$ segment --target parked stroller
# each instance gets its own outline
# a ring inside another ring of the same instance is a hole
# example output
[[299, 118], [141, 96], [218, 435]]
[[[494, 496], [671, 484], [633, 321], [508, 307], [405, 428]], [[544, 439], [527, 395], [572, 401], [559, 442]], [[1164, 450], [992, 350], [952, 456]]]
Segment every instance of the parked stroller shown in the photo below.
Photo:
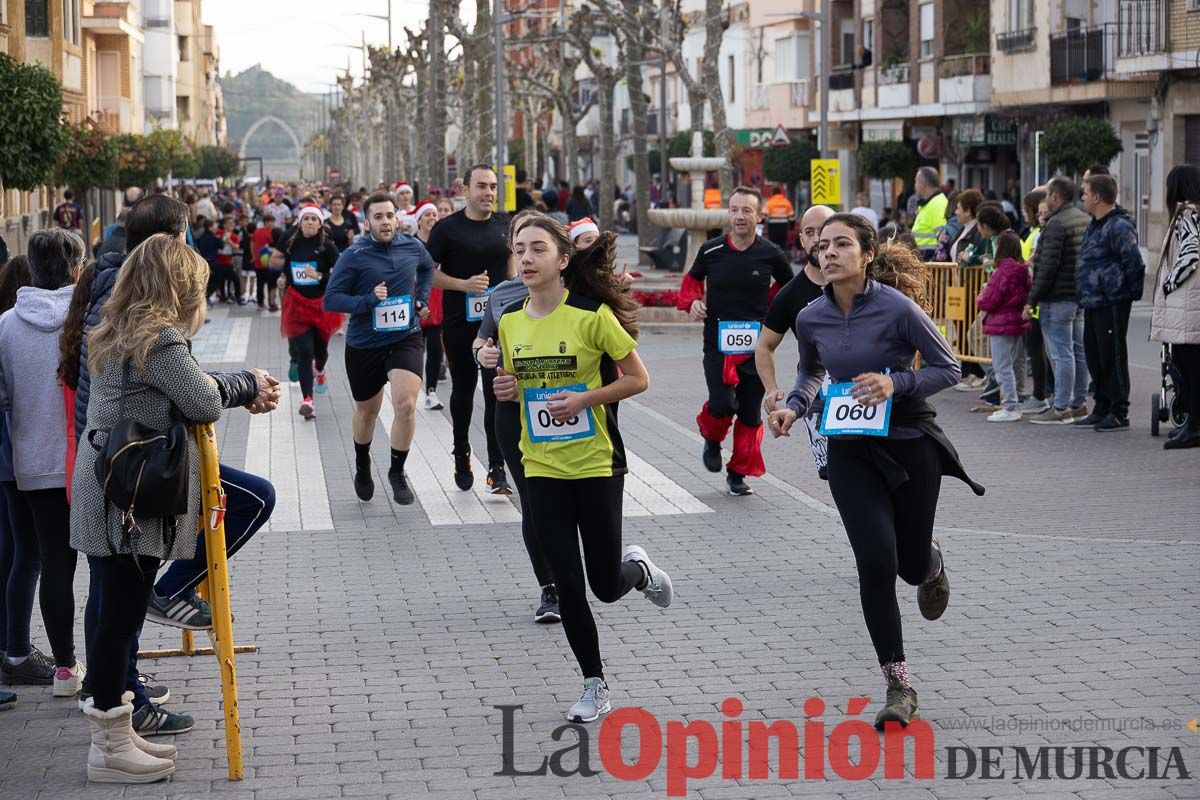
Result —
[[1183, 426], [1187, 421], [1188, 415], [1184, 384], [1181, 376], [1171, 357], [1171, 345], [1163, 343], [1161, 351], [1161, 388], [1152, 395], [1151, 402], [1152, 417], [1151, 422], [1151, 436], [1159, 436], [1161, 423], [1171, 422], [1176, 428]]

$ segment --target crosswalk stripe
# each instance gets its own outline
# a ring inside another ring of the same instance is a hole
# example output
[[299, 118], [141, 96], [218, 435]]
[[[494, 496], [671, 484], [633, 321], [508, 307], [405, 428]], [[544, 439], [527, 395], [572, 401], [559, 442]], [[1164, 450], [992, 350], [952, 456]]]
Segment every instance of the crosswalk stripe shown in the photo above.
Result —
[[251, 318], [239, 318], [233, 321], [229, 336], [223, 356], [222, 361], [228, 363], [242, 363], [246, 360], [250, 337], [252, 322]]
[[269, 414], [250, 415], [244, 471], [265, 477], [275, 486], [276, 498], [275, 510], [265, 527], [273, 531], [307, 531], [330, 530], [334, 527], [321, 458], [316, 425], [298, 416], [299, 387], [285, 384], [277, 410]]

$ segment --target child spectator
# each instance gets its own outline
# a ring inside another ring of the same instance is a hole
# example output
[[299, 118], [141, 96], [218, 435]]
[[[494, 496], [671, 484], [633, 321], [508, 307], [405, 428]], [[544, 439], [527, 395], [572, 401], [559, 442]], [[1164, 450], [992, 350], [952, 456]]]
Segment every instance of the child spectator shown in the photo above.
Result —
[[996, 238], [994, 269], [976, 300], [977, 307], [986, 314], [982, 326], [984, 333], [989, 336], [995, 379], [1000, 384], [1004, 407], [987, 417], [989, 422], [1012, 422], [1021, 420], [1016, 370], [1024, 370], [1023, 358], [1018, 361], [1023, 336], [1029, 330], [1030, 324], [1022, 315], [1031, 285], [1031, 277], [1027, 266], [1021, 258], [1021, 239], [1013, 231], [1005, 231]]

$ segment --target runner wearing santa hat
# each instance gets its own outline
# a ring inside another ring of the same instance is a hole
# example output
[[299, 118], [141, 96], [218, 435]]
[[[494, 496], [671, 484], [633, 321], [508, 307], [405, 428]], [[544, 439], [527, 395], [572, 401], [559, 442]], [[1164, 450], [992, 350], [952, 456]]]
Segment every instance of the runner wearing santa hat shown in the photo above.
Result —
[[[425, 344], [425, 391], [424, 406], [425, 410], [441, 410], [444, 406], [436, 394], [443, 355], [441, 339], [443, 314], [441, 289], [435, 287], [430, 290], [429, 305], [430, 314], [419, 321]], [[428, 200], [418, 204], [412, 215], [415, 221], [417, 238], [424, 244], [428, 242], [431, 230], [442, 215], [438, 207]]]
[[282, 238], [270, 256], [270, 267], [284, 270], [279, 280], [280, 288], [286, 289], [282, 301], [281, 334], [288, 339], [290, 358], [297, 368], [302, 397], [299, 413], [309, 420], [316, 418], [313, 402], [314, 370], [317, 393], [326, 392], [326, 363], [328, 359], [328, 341], [341, 324], [342, 315], [325, 311], [323, 301], [330, 274], [340, 254], [324, 226], [325, 213], [316, 204], [307, 204], [298, 209], [298, 225]]
[[755, 187], [738, 186], [729, 199], [730, 234], [705, 242], [681, 285], [677, 307], [698, 321], [703, 320], [703, 366], [709, 397], [695, 420], [705, 441], [702, 460], [710, 472], [719, 472], [722, 465], [721, 444], [733, 426], [733, 453], [726, 465], [729, 493], [738, 496], [753, 494], [744, 477], [766, 474], [761, 452], [762, 429], [761, 404], [765, 390], [755, 368], [754, 351], [771, 298], [777, 289], [791, 280], [793, 271], [780, 248], [755, 233], [762, 216], [762, 195]]
[[395, 199], [397, 215], [411, 215], [414, 209], [414, 191], [409, 183], [401, 181], [396, 184], [392, 192]]
[[569, 224], [568, 231], [573, 243], [577, 250], [582, 250], [587, 248], [599, 238], [599, 229], [596, 223], [589, 217], [583, 217]]

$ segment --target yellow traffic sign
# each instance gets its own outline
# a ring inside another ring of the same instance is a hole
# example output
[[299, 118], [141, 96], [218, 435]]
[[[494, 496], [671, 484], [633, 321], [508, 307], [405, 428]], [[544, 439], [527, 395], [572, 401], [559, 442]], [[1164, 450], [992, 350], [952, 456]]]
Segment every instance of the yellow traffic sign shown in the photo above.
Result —
[[840, 164], [838, 159], [811, 159], [811, 192], [813, 204], [828, 205], [835, 206], [840, 204]]
[[516, 209], [516, 167], [512, 164], [507, 164], [503, 166], [504, 185], [503, 210], [507, 212], [514, 212]]

